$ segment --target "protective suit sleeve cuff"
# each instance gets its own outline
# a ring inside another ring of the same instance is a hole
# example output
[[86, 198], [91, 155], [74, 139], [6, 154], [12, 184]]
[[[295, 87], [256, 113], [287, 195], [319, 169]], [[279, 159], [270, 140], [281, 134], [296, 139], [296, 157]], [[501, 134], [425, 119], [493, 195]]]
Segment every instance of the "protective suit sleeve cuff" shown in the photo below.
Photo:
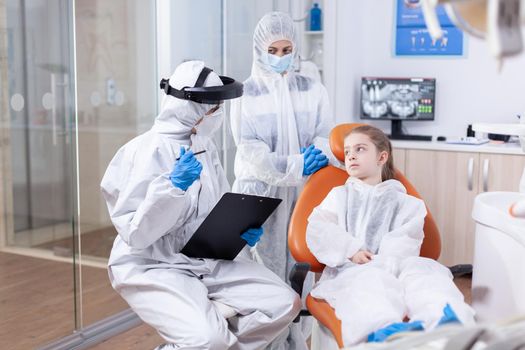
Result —
[[[176, 197], [180, 197], [184, 196], [187, 191], [185, 191], [181, 189], [173, 184], [170, 178], [170, 173], [165, 173], [163, 176], [167, 181], [169, 189], [169, 195]], [[188, 189], [189, 191], [189, 186]]]
[[170, 191], [170, 195], [177, 197], [180, 197], [185, 195], [186, 193], [187, 192], [177, 187], [172, 185], [173, 187]]
[[293, 178], [297, 180], [297, 181], [301, 181], [303, 177], [304, 159], [303, 155], [301, 154], [294, 154], [296, 155], [291, 155], [287, 157], [287, 173], [292, 174]]
[[348, 243], [347, 249], [346, 252], [346, 257], [349, 259], [351, 259], [357, 252], [363, 248], [363, 244], [360, 240], [356, 239], [350, 239]]

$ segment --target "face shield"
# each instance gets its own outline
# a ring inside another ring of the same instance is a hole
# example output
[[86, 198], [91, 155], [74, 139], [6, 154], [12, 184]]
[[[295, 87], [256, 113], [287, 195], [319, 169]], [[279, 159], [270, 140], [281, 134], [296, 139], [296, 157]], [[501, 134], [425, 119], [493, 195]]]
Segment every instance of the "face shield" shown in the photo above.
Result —
[[243, 93], [243, 84], [229, 77], [223, 76], [219, 76], [223, 84], [222, 86], [218, 86], [204, 87], [204, 83], [209, 74], [212, 72], [212, 68], [204, 67], [199, 75], [198, 79], [193, 87], [184, 87], [180, 90], [170, 86], [169, 79], [162, 79], [160, 83], [160, 87], [166, 94], [182, 100], [187, 100], [202, 104], [219, 105], [222, 101], [240, 97]]

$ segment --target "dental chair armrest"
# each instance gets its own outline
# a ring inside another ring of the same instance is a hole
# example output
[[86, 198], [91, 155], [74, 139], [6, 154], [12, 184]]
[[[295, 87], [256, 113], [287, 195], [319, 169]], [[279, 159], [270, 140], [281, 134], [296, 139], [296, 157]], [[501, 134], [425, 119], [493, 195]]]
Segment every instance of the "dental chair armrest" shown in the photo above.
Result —
[[298, 294], [302, 296], [303, 287], [306, 276], [310, 269], [310, 264], [306, 263], [295, 263], [290, 272], [289, 276], [289, 280], [292, 288]]
[[450, 266], [449, 269], [454, 277], [460, 277], [466, 275], [470, 275], [472, 274], [473, 266], [470, 264], [457, 264], [459, 265]]
[[[289, 275], [289, 279], [292, 289], [298, 294], [302, 297], [304, 282], [308, 273], [310, 269], [310, 264], [306, 263], [296, 263], [292, 268]], [[309, 311], [305, 309], [302, 309], [296, 319], [292, 322], [296, 323], [299, 322], [301, 316], [309, 316], [311, 315]]]

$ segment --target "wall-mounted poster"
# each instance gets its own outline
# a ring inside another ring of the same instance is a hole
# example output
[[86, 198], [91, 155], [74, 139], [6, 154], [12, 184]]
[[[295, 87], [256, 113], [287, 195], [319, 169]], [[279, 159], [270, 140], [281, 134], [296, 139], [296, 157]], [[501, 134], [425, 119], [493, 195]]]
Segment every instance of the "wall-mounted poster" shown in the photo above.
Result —
[[443, 37], [437, 40], [433, 40], [428, 33], [421, 8], [420, 0], [397, 0], [396, 11], [395, 56], [462, 56], [464, 52], [464, 37], [462, 32], [456, 27], [452, 23], [443, 7], [439, 6], [437, 10], [438, 18], [444, 33]]

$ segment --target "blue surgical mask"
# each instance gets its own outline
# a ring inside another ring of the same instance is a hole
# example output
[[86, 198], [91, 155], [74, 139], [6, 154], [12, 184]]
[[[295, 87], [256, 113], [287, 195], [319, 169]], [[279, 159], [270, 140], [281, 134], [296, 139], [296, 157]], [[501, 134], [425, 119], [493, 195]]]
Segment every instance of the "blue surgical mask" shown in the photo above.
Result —
[[266, 55], [266, 60], [267, 64], [271, 67], [271, 69], [277, 73], [282, 73], [289, 70], [292, 64], [292, 59], [293, 57], [291, 53], [285, 55], [281, 57], [273, 54], [265, 53]]

